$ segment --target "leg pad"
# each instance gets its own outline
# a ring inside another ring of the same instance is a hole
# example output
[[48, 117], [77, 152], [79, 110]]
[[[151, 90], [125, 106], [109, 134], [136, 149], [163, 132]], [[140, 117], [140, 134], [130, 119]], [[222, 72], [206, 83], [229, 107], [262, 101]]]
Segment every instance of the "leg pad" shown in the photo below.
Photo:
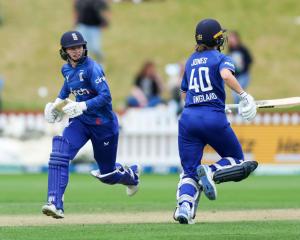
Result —
[[48, 174], [48, 203], [54, 204], [57, 209], [63, 210], [63, 197], [66, 187], [68, 183], [69, 175], [69, 163], [70, 159], [69, 150], [69, 144], [67, 140], [59, 136], [55, 136], [53, 139], [52, 152], [50, 155]]
[[177, 222], [178, 213], [180, 205], [184, 203], [185, 202], [187, 202], [191, 207], [192, 218], [195, 218], [196, 213], [200, 197], [202, 191], [201, 187], [198, 183], [198, 182], [193, 179], [182, 174], [180, 177], [180, 180], [178, 184], [177, 191], [177, 204], [173, 217]]
[[257, 168], [258, 164], [256, 161], [245, 161], [240, 164], [235, 166], [219, 170], [214, 173], [213, 179], [215, 183], [219, 183], [231, 181], [237, 182], [242, 180], [246, 178]]
[[115, 184], [122, 184], [128, 186], [134, 185], [138, 185], [139, 179], [138, 177], [135, 173], [131, 168], [124, 168], [121, 164], [117, 164], [117, 169], [112, 172], [106, 174], [102, 174], [98, 171], [93, 171], [91, 172], [93, 176], [100, 180], [102, 182], [106, 184], [114, 185]]

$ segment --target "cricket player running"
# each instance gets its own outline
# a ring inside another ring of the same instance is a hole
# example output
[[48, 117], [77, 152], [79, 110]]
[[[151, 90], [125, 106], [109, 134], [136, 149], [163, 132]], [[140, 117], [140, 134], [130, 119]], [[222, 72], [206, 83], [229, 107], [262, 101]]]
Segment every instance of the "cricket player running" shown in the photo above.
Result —
[[[225, 96], [224, 83], [240, 95], [239, 112], [243, 118], [250, 121], [256, 116], [256, 106], [253, 97], [243, 90], [234, 76], [235, 68], [232, 59], [220, 52], [225, 40], [224, 31], [215, 19], [204, 19], [197, 24], [195, 36], [197, 44], [195, 51], [186, 62], [185, 70], [181, 85], [182, 97], [185, 101], [185, 106], [179, 121], [179, 134], [178, 138], [179, 152], [183, 172], [180, 176], [177, 192], [177, 206], [174, 213], [174, 219], [178, 221], [182, 224], [192, 224], [195, 215], [202, 190], [208, 199], [213, 200], [217, 197], [216, 183], [231, 181], [240, 181], [248, 177], [250, 173], [256, 169], [257, 165], [257, 161], [245, 161], [241, 146], [226, 117], [225, 110]], [[201, 161], [203, 154], [203, 149], [207, 143], [221, 156], [220, 160], [210, 166], [206, 165], [201, 165]]]
[[118, 121], [116, 116], [112, 109], [111, 96], [109, 88], [102, 68], [97, 63], [87, 56], [87, 43], [79, 32], [75, 31], [70, 31], [63, 34], [61, 38], [61, 45], [60, 54], [63, 60], [68, 62], [63, 66], [61, 71], [64, 78], [64, 83], [58, 96], [54, 103], [48, 103], [45, 108], [45, 119], [50, 123], [59, 122], [62, 118], [62, 113], [56, 110], [54, 106], [65, 100], [71, 92], [75, 97], [76, 101], [72, 101], [63, 107], [63, 112], [69, 116], [69, 124], [64, 130], [61, 136], [55, 136], [53, 139], [52, 152], [50, 155], [48, 175], [48, 203], [42, 207], [42, 212], [47, 215], [56, 218], [64, 218], [63, 196], [68, 183], [69, 173], [69, 164], [83, 145], [90, 139], [93, 146], [94, 157], [98, 165], [99, 169], [91, 172], [91, 174], [102, 182], [108, 184], [122, 184], [127, 186], [127, 195], [132, 196], [138, 189], [139, 180], [138, 173], [138, 167], [134, 165], [128, 168], [116, 163], [119, 128]]

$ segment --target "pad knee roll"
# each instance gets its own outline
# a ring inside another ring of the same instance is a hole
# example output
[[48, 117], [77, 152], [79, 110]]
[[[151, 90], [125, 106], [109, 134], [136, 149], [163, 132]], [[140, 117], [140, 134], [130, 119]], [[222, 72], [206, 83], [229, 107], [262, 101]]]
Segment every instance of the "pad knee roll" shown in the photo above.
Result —
[[52, 154], [51, 152], [50, 157], [49, 165], [52, 164], [50, 165], [68, 166], [69, 164], [70, 156], [69, 152], [70, 150], [70, 146], [68, 140], [60, 136], [55, 136], [54, 138], [53, 136], [52, 147]]

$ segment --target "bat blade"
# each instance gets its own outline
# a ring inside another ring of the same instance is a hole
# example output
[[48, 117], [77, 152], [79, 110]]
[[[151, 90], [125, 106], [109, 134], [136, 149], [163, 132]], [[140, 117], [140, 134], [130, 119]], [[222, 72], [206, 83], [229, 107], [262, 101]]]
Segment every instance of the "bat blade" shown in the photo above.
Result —
[[289, 98], [277, 99], [269, 100], [265, 100], [257, 101], [256, 104], [258, 108], [286, 108], [300, 105], [300, 97], [293, 97]]
[[[292, 97], [290, 98], [275, 99], [265, 100], [260, 100], [256, 101], [256, 104], [257, 108], [261, 109], [262, 108], [288, 108], [296, 106], [300, 106], [300, 97]], [[239, 105], [240, 104], [227, 104], [226, 107], [228, 109], [237, 109]]]

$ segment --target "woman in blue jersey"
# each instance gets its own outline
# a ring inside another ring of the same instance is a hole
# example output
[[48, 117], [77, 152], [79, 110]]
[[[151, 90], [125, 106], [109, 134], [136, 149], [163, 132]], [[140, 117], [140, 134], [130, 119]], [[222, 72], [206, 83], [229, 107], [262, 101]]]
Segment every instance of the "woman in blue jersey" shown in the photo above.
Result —
[[[205, 19], [197, 24], [195, 36], [197, 44], [195, 51], [186, 62], [185, 70], [181, 85], [182, 97], [185, 101], [185, 105], [179, 123], [179, 134], [178, 139], [179, 151], [183, 173], [181, 174], [177, 192], [177, 205], [173, 218], [183, 224], [192, 224], [195, 216], [200, 195], [202, 191], [211, 200], [216, 199], [217, 193], [215, 183], [231, 181], [239, 181], [247, 177], [257, 166], [257, 161], [245, 161], [240, 143], [227, 120], [225, 113], [225, 96], [224, 83], [240, 95], [239, 111], [243, 118], [250, 121], [256, 116], [256, 106], [253, 97], [243, 90], [234, 76], [235, 68], [231, 58], [221, 53], [220, 50], [223, 46], [224, 42], [224, 31], [216, 20], [212, 19]], [[220, 160], [209, 166], [201, 164], [204, 146], [208, 144], [221, 156]]]
[[42, 207], [42, 212], [47, 215], [56, 218], [64, 218], [63, 196], [68, 183], [69, 171], [69, 163], [89, 139], [92, 142], [94, 154], [99, 170], [92, 171], [91, 174], [102, 182], [108, 184], [122, 184], [127, 186], [127, 193], [130, 197], [137, 192], [139, 183], [138, 170], [136, 164], [128, 168], [116, 163], [119, 129], [117, 117], [112, 109], [111, 96], [107, 81], [101, 66], [87, 56], [86, 42], [81, 34], [77, 31], [70, 31], [62, 34], [60, 54], [63, 60], [68, 61], [63, 66], [61, 71], [64, 78], [64, 83], [58, 96], [54, 103], [48, 103], [45, 108], [45, 119], [50, 123], [59, 122], [62, 118], [62, 113], [56, 110], [55, 106], [60, 103], [66, 100], [71, 93], [75, 96], [75, 101], [68, 101], [67, 105], [63, 107], [63, 111], [69, 118], [69, 124], [64, 130], [61, 136], [55, 136], [53, 139], [52, 152], [50, 155], [48, 175], [48, 189], [47, 204]]

